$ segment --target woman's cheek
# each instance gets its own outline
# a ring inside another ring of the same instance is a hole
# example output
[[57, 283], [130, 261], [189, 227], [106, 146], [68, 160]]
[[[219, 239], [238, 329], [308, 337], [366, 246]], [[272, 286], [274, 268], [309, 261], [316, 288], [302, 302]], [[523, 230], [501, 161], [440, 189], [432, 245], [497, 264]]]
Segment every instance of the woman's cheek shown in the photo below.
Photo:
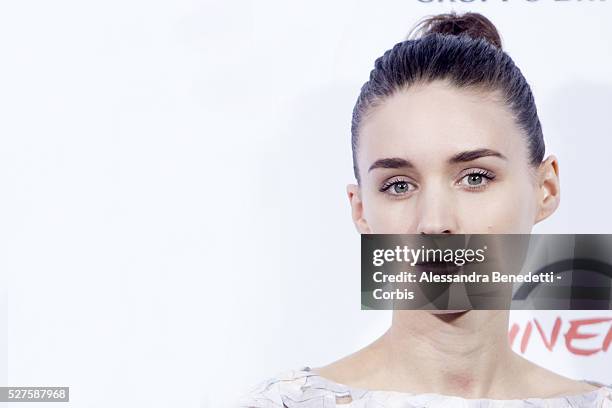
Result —
[[470, 193], [461, 200], [457, 207], [459, 212], [458, 216], [463, 230], [467, 233], [529, 233], [529, 219], [528, 200], [517, 200], [517, 197], [525, 197], [525, 192], [520, 190], [520, 186], [511, 186], [507, 185], [502, 188], [491, 189], [490, 191], [479, 193]]
[[389, 198], [379, 193], [377, 197], [372, 197], [368, 204], [364, 205], [364, 214], [372, 233], [389, 234], [403, 234], [408, 233], [413, 222], [410, 218], [411, 211], [410, 206], [413, 204], [408, 200], [402, 200]]

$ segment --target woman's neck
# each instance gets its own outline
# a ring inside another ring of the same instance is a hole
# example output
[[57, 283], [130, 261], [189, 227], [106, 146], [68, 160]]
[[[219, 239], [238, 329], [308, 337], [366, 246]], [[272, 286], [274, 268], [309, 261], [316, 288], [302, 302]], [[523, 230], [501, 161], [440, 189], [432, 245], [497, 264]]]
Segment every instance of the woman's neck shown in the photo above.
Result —
[[508, 322], [508, 311], [475, 311], [447, 314], [434, 314], [424, 311], [415, 311], [395, 310], [391, 327], [376, 343], [377, 354], [383, 359], [387, 376], [386, 383], [409, 388], [412, 393], [431, 392], [449, 395], [456, 395], [472, 398], [493, 394], [497, 394], [496, 389], [511, 372], [516, 361], [509, 345], [507, 332]]
[[534, 364], [514, 353], [509, 344], [507, 332], [509, 312], [476, 310], [467, 312], [437, 315], [426, 311], [394, 310], [391, 327], [381, 336], [368, 346], [329, 365], [313, 370], [318, 374], [333, 381], [364, 389], [394, 391], [416, 394], [433, 393], [470, 398], [510, 399], [541, 398], [564, 396], [593, 391], [596, 387], [560, 376]]

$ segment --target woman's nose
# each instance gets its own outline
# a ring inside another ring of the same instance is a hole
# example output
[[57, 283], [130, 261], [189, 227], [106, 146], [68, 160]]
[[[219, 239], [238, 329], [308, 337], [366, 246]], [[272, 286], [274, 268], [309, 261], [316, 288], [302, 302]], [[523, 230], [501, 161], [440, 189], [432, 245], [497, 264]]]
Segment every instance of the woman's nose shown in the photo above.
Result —
[[455, 207], [452, 198], [449, 194], [445, 194], [439, 191], [435, 192], [424, 192], [418, 197], [419, 201], [417, 232], [419, 234], [456, 234], [460, 232], [456, 221]]

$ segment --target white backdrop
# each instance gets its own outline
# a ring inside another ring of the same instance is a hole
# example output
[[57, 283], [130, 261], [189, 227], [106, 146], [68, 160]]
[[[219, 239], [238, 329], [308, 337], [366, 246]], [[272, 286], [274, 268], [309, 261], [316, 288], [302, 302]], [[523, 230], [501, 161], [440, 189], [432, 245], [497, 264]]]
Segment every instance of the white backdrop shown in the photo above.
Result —
[[[358, 92], [378, 56], [399, 41], [422, 16], [451, 10], [483, 12], [499, 27], [506, 49], [528, 78], [536, 99], [549, 153], [559, 156], [562, 197], [558, 212], [533, 230], [542, 233], [612, 233], [610, 175], [612, 77], [612, 4], [610, 0], [439, 2], [400, 1], [274, 1], [242, 2], [112, 0], [103, 2], [25, 0], [0, 3], [0, 191], [0, 297], [0, 368], [0, 382], [9, 385], [70, 386], [71, 407], [221, 407], [264, 378], [291, 367], [324, 365], [370, 342], [388, 327], [391, 312], [360, 311], [358, 237], [351, 222], [344, 186], [351, 181], [350, 116]], [[587, 339], [568, 336], [572, 320], [612, 317], [612, 312], [513, 313], [514, 348], [539, 363], [568, 376], [612, 383], [612, 350], [602, 351], [611, 321], [581, 325], [578, 332], [595, 334]], [[561, 319], [559, 336], [550, 351], [546, 346], [558, 315]], [[586, 357], [575, 350], [596, 350]]]

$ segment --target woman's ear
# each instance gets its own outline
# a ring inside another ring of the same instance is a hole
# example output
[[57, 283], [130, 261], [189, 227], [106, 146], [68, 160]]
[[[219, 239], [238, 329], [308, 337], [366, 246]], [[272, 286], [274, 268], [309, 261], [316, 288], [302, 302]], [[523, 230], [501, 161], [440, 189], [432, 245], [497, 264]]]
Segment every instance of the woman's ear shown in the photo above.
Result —
[[360, 188], [357, 184], [348, 184], [347, 187], [347, 193], [351, 207], [351, 212], [353, 221], [357, 230], [361, 234], [367, 234], [371, 233], [371, 231], [364, 216], [363, 205]]
[[560, 200], [560, 187], [558, 161], [556, 157], [552, 155], [540, 164], [538, 171], [538, 197], [537, 199], [538, 209], [535, 221], [537, 223], [545, 219], [553, 213], [558, 207]]

